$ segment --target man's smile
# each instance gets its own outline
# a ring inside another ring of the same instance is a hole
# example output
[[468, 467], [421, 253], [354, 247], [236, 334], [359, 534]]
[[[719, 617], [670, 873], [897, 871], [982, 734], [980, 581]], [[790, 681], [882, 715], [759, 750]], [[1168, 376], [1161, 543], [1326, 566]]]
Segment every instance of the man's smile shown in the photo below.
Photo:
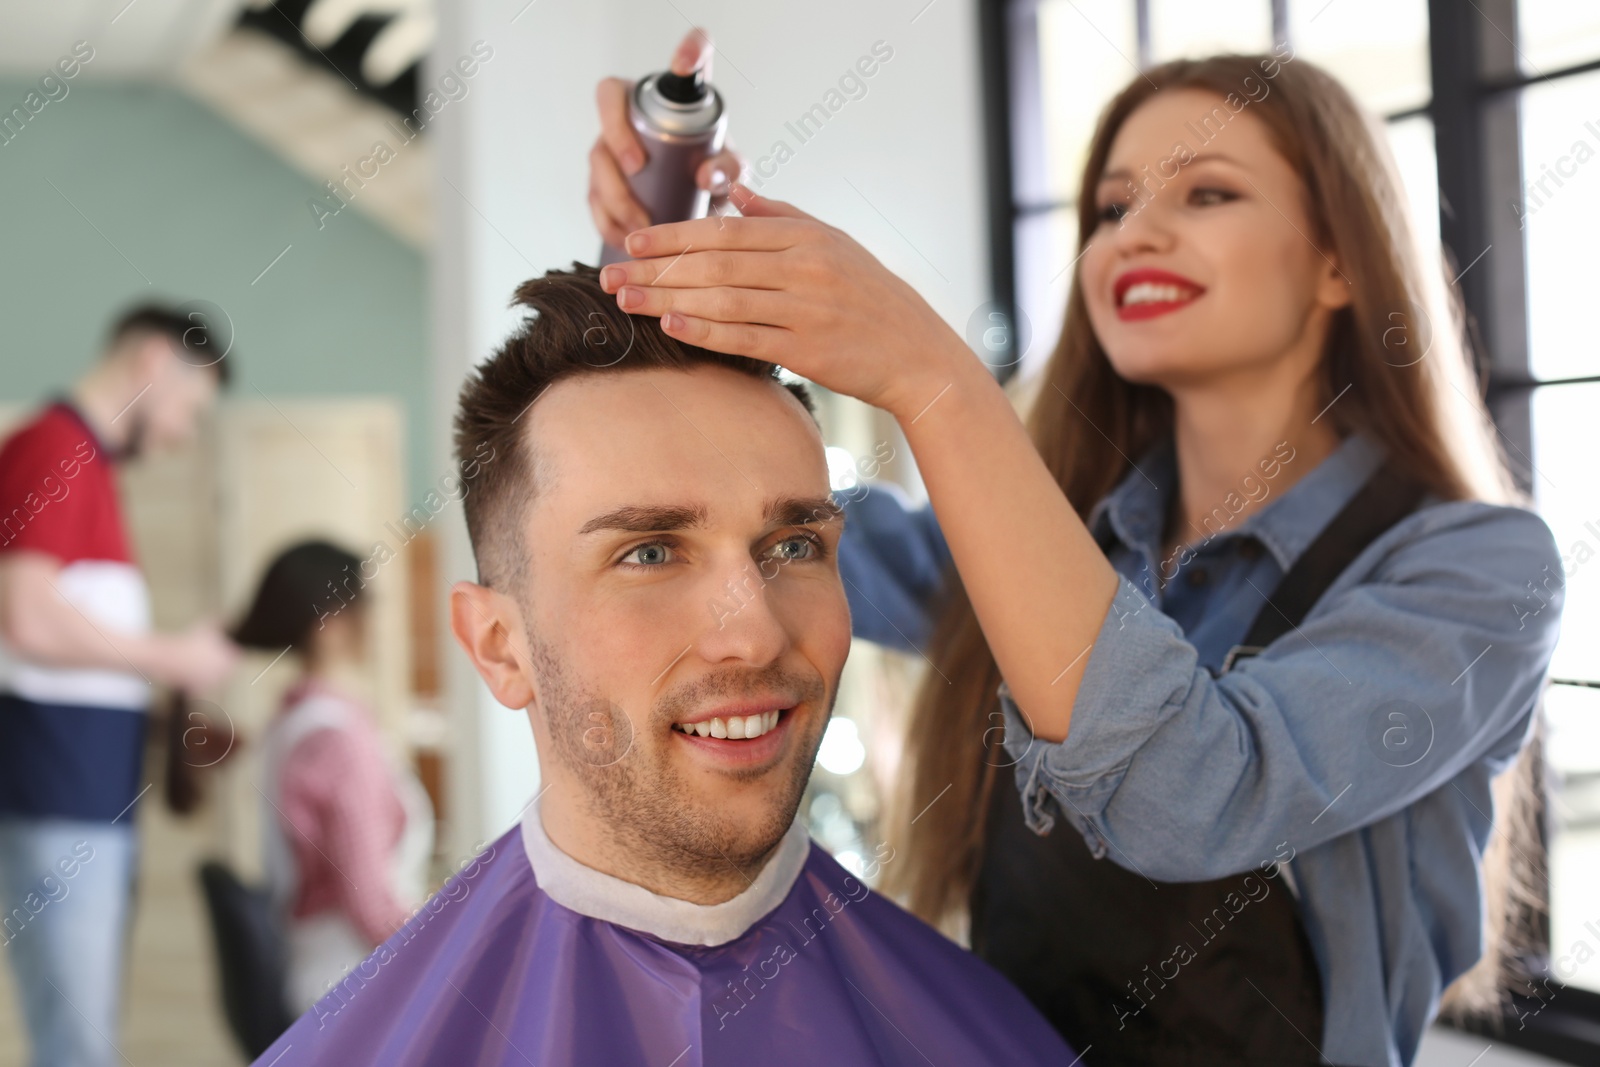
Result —
[[719, 716], [692, 722], [675, 723], [673, 728], [685, 733], [693, 733], [701, 737], [738, 740], [754, 739], [777, 727], [781, 710], [772, 710], [746, 715]]
[[674, 723], [671, 728], [674, 738], [691, 747], [697, 756], [717, 764], [737, 766], [742, 769], [752, 769], [776, 763], [782, 756], [787, 746], [790, 724], [797, 707], [775, 708], [769, 705], [746, 714], [735, 714], [747, 709], [708, 709], [724, 713], [699, 716], [692, 721]]

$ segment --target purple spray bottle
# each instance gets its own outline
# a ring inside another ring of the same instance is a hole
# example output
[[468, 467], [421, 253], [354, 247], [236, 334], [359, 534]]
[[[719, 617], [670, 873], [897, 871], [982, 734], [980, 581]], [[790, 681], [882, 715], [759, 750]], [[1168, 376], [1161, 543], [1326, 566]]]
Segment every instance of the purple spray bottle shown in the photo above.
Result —
[[[726, 132], [726, 111], [721, 97], [698, 70], [688, 76], [664, 72], [650, 75], [638, 81], [629, 97], [631, 122], [645, 150], [646, 164], [628, 180], [632, 192], [655, 224], [706, 217], [711, 195], [696, 186], [695, 173], [703, 161], [721, 150]], [[600, 266], [631, 259], [625, 251], [603, 243]]]

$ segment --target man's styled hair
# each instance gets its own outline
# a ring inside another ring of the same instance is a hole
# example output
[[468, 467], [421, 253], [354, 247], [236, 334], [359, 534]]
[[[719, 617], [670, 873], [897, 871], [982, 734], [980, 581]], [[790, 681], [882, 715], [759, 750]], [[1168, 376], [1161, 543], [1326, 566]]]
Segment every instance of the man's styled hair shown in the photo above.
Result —
[[160, 304], [148, 303], [129, 308], [120, 315], [111, 326], [105, 348], [107, 353], [113, 352], [128, 341], [150, 335], [162, 336], [168, 340], [181, 359], [193, 366], [210, 368], [217, 376], [217, 385], [227, 387], [231, 377], [231, 366], [228, 360], [218, 355], [217, 342], [230, 340], [215, 337], [204, 321], [205, 316], [198, 312], [186, 315], [178, 309]]
[[543, 392], [556, 382], [570, 377], [655, 369], [686, 370], [701, 364], [719, 365], [759, 379], [769, 379], [787, 388], [814, 418], [815, 408], [805, 384], [779, 379], [777, 365], [746, 357], [719, 353], [681, 342], [664, 333], [657, 318], [626, 313], [600, 285], [598, 268], [574, 262], [571, 270], [555, 270], [519, 285], [510, 304], [535, 311], [471, 376], [461, 391], [455, 426], [455, 452], [464, 493], [463, 507], [481, 584], [505, 591], [507, 583], [518, 583], [526, 565], [526, 551], [519, 534], [525, 506], [534, 494], [535, 464], [521, 438], [526, 429], [521, 418]]

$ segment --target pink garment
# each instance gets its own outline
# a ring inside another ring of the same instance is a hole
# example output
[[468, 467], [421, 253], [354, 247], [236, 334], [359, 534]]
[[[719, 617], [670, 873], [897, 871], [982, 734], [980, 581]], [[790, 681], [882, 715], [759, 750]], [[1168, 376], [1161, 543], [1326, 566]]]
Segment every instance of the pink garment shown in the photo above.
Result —
[[348, 707], [348, 728], [320, 728], [301, 739], [283, 760], [279, 786], [280, 823], [294, 857], [297, 883], [290, 912], [294, 918], [306, 918], [333, 908], [341, 910], [372, 946], [385, 942], [410, 914], [406, 903], [395, 898], [391, 861], [405, 825], [405, 812], [393, 780], [376, 723], [367, 707], [320, 680], [307, 678], [293, 686], [284, 697], [284, 712], [310, 696], [337, 698]]

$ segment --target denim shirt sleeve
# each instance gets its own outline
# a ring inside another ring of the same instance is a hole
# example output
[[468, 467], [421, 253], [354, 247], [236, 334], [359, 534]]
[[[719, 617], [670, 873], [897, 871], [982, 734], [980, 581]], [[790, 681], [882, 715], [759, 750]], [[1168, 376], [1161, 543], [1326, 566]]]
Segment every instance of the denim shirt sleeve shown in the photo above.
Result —
[[930, 507], [914, 507], [901, 489], [891, 483], [874, 483], [838, 493], [847, 518], [838, 549], [838, 563], [852, 616], [853, 635], [902, 651], [920, 651], [932, 631], [931, 611], [942, 588], [950, 553]]
[[1059, 814], [1082, 834], [1092, 851], [1153, 878], [1174, 881], [1220, 878], [1258, 864], [1286, 839], [1305, 849], [1377, 821], [1440, 789], [1478, 760], [1510, 761], [1528, 728], [1556, 640], [1563, 582], [1559, 552], [1544, 521], [1526, 510], [1468, 502], [1435, 505], [1407, 518], [1364, 552], [1326, 593], [1299, 627], [1218, 678], [1199, 665], [1196, 652], [1177, 625], [1124, 579], [1085, 666], [1066, 741], [1054, 744], [1033, 739], [1022, 712], [1001, 684], [1007, 742], [1029, 827], [1047, 833]]

